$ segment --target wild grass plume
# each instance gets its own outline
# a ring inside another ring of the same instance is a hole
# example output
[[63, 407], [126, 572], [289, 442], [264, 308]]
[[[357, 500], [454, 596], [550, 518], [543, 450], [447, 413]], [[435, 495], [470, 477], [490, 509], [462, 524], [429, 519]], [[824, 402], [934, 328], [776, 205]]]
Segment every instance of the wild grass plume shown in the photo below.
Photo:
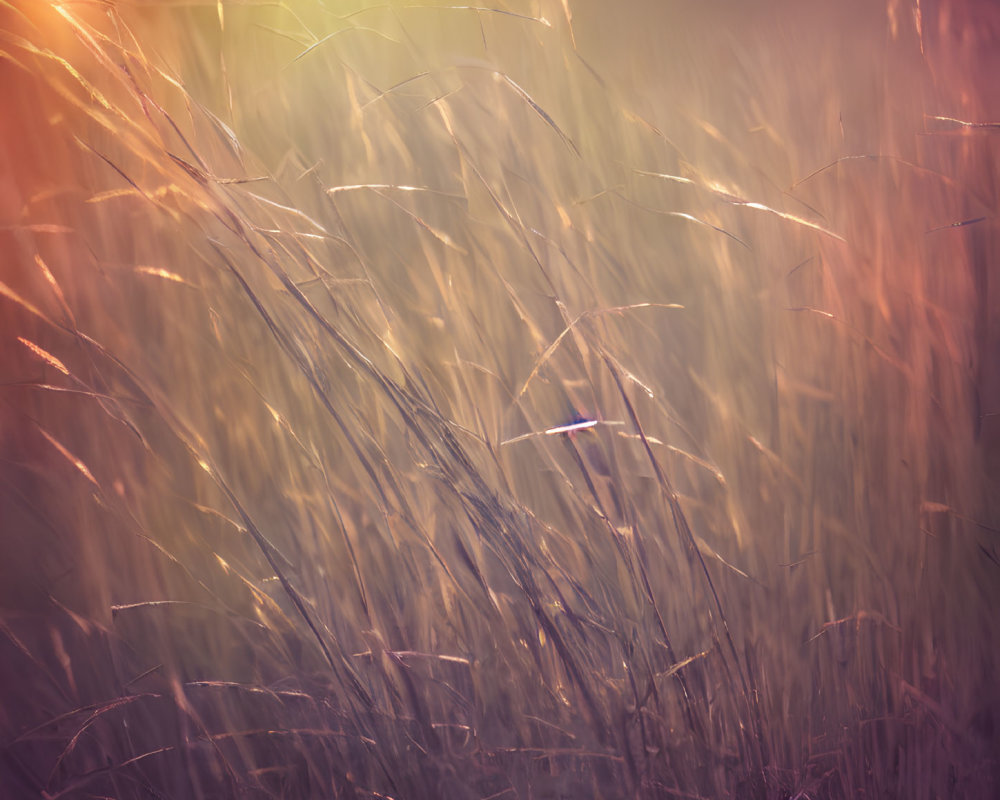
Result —
[[993, 798], [1000, 789], [1000, 329], [999, 325], [1000, 11], [988, 1], [605, 3], [588, 0], [505, 0], [495, 5], [317, 0], [0, 0], [0, 796], [14, 798], [446, 798], [478, 800], [545, 798]]

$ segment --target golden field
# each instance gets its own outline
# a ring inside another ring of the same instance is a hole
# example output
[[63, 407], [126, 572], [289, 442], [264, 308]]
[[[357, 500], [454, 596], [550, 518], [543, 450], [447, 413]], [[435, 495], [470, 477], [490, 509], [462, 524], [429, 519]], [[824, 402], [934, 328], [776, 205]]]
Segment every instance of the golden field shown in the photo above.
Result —
[[840, 798], [993, 798], [1000, 789], [1000, 309], [999, 305], [1000, 10], [988, 2], [631, 2], [516, 0], [492, 6], [326, 0], [0, 0], [0, 796], [15, 798]]

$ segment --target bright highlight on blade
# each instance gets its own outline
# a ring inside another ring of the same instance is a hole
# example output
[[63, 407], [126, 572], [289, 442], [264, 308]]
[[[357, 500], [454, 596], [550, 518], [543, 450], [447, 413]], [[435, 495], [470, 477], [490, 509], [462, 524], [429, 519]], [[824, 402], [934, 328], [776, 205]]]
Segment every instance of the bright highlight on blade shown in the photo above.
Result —
[[582, 420], [584, 421], [575, 422], [571, 424], [551, 428], [543, 432], [547, 435], [552, 435], [573, 432], [579, 430], [587, 429], [596, 426], [599, 420]]

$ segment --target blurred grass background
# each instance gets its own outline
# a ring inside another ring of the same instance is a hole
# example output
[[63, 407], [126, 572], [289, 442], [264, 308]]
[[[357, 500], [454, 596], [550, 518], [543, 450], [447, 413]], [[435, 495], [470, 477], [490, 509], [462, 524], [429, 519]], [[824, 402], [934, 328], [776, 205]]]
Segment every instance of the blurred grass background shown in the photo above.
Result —
[[[601, 3], [570, 0], [477, 7], [430, 3], [42, 2], [0, 1], [0, 337], [0, 542], [0, 772], [12, 797], [990, 797], [997, 791], [1000, 389], [996, 308], [999, 13], [988, 3]], [[600, 423], [571, 435], [543, 433], [579, 418]]]

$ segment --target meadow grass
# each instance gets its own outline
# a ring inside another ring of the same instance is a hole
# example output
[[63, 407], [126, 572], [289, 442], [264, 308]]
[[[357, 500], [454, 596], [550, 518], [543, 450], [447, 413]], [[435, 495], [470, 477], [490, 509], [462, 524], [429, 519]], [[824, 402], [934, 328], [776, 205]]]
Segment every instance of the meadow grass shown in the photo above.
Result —
[[999, 789], [1000, 391], [997, 267], [1000, 16], [987, 2], [605, 3], [571, 0], [496, 4], [85, 0], [0, 0], [0, 545], [0, 795], [49, 798], [992, 798]]

